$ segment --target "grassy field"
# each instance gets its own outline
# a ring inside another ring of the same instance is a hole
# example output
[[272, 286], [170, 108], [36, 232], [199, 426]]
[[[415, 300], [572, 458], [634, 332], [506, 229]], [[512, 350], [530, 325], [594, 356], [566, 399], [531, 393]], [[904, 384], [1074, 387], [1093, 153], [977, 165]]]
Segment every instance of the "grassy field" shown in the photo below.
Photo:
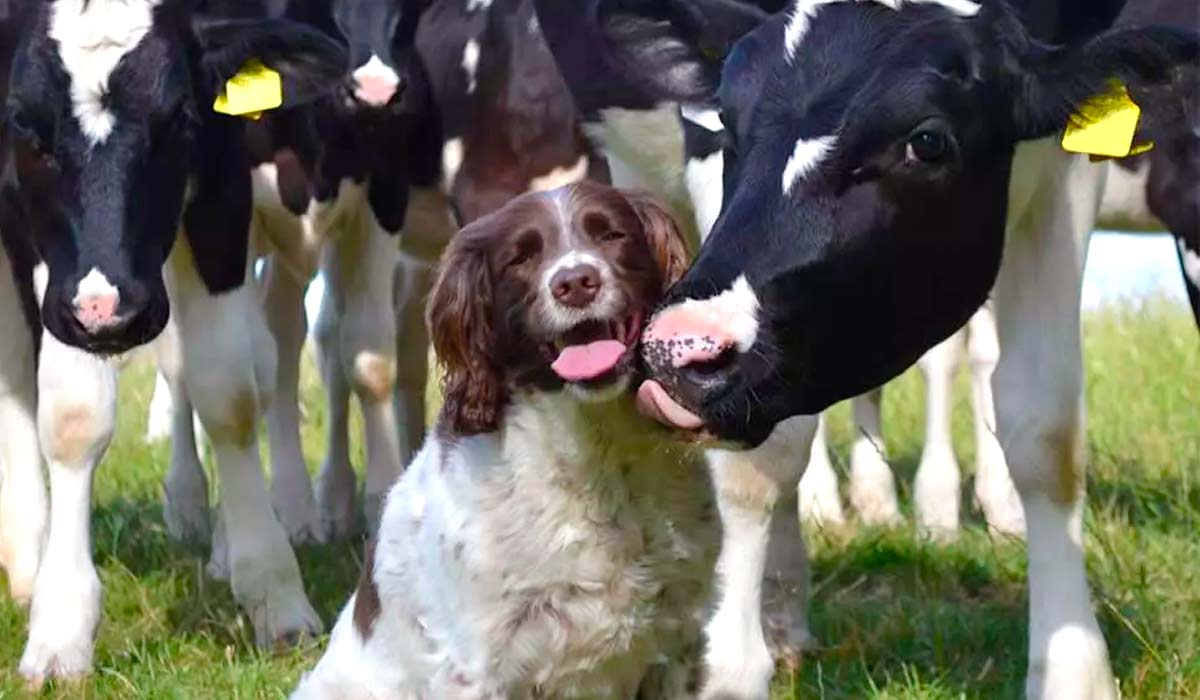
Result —
[[[1200, 348], [1190, 317], [1180, 306], [1158, 301], [1139, 308], [1119, 308], [1089, 314], [1086, 320], [1090, 463], [1087, 525], [1089, 565], [1096, 602], [1125, 698], [1195, 698], [1200, 696]], [[987, 698], [1020, 696], [1026, 651], [1023, 548], [1017, 543], [990, 541], [978, 514], [969, 509], [964, 535], [951, 546], [920, 543], [910, 529], [810, 535], [814, 553], [813, 632], [826, 644], [795, 675], [781, 672], [776, 684], [778, 698]], [[97, 476], [93, 519], [95, 557], [106, 592], [94, 677], [83, 686], [55, 686], [42, 691], [44, 697], [155, 698], [282, 698], [319, 652], [318, 644], [281, 654], [259, 651], [226, 586], [203, 577], [204, 554], [171, 544], [160, 514], [160, 484], [167, 458], [166, 445], [148, 448], [140, 442], [153, 379], [150, 367], [132, 366], [122, 378], [119, 434]], [[920, 379], [911, 372], [891, 388], [884, 405], [888, 447], [905, 504], [920, 451]], [[360, 543], [303, 549], [299, 554], [310, 599], [329, 623], [352, 587], [360, 565]], [[24, 696], [15, 670], [24, 640], [26, 614], [4, 598], [0, 603], [0, 698]], [[318, 386], [309, 370], [304, 398], [305, 446], [310, 464], [319, 461], [325, 416]], [[965, 387], [959, 386], [955, 432], [963, 465], [973, 460]], [[837, 468], [843, 468], [850, 432], [848, 412], [841, 406], [830, 424]]]

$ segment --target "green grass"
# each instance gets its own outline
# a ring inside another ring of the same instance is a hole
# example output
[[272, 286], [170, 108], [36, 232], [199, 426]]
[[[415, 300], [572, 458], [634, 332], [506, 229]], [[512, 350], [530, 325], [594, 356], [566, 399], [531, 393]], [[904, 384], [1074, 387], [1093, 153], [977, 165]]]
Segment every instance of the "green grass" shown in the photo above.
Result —
[[[1090, 466], [1087, 526], [1088, 564], [1098, 609], [1125, 698], [1200, 698], [1200, 344], [1186, 310], [1162, 301], [1138, 308], [1120, 308], [1089, 315], [1086, 320]], [[910, 529], [812, 535], [814, 566], [813, 632], [825, 643], [795, 675], [782, 671], [776, 681], [777, 698], [987, 698], [1020, 696], [1026, 650], [1023, 548], [1018, 543], [990, 541], [978, 513], [966, 507], [964, 534], [949, 546], [919, 542]], [[153, 378], [151, 368], [138, 362], [122, 376], [119, 435], [97, 475], [93, 521], [96, 560], [106, 594], [94, 677], [82, 685], [48, 687], [43, 697], [279, 698], [317, 657], [320, 644], [282, 653], [260, 652], [226, 585], [205, 580], [203, 554], [170, 543], [160, 516], [160, 484], [167, 458], [166, 446], [146, 447], [140, 442]], [[921, 379], [911, 372], [890, 387], [885, 400], [887, 446], [906, 508], [919, 455], [923, 412]], [[358, 576], [360, 545], [348, 544], [299, 551], [309, 596], [328, 624]], [[27, 613], [0, 599], [0, 699], [24, 696], [15, 670], [23, 644]], [[304, 382], [305, 450], [312, 466], [320, 461], [325, 414], [321, 394], [310, 367]], [[961, 382], [954, 428], [961, 464], [973, 464], [969, 407]], [[847, 409], [838, 407], [830, 424], [836, 467], [843, 471], [851, 430]]]

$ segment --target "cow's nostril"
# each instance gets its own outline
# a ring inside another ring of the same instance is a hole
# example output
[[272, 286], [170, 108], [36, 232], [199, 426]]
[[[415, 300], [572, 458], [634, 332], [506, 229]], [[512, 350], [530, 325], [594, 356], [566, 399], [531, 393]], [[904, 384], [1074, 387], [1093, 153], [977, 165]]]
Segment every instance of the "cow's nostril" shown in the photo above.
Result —
[[731, 370], [736, 360], [736, 351], [731, 347], [725, 349], [712, 358], [692, 362], [681, 368], [684, 373], [693, 377], [706, 380], [718, 375], [723, 374]]

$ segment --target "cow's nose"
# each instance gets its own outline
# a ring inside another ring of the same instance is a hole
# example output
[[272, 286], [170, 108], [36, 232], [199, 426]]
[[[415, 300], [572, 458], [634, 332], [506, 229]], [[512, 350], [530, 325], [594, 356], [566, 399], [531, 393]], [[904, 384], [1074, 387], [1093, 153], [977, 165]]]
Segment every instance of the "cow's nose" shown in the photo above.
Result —
[[122, 298], [118, 287], [111, 283], [103, 273], [94, 268], [80, 280], [70, 304], [72, 315], [87, 332], [93, 334], [116, 331], [127, 325], [136, 314], [129, 309], [131, 305], [127, 303], [122, 310]]
[[383, 107], [392, 102], [400, 92], [403, 82], [395, 70], [385, 64], [376, 56], [372, 55], [368, 61], [353, 72], [351, 88], [355, 99], [362, 104], [373, 107]]
[[601, 288], [601, 278], [600, 271], [592, 265], [583, 264], [557, 271], [550, 280], [550, 285], [553, 296], [560, 303], [566, 306], [578, 308], [587, 306], [594, 301]]

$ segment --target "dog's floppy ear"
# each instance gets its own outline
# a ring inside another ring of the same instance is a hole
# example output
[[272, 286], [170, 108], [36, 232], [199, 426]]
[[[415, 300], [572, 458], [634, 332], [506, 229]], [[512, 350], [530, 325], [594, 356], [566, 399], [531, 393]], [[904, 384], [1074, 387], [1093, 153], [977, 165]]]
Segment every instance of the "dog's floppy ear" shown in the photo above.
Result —
[[443, 402], [440, 428], [454, 435], [472, 435], [496, 430], [503, 399], [500, 373], [494, 362], [495, 329], [492, 317], [493, 296], [490, 272], [485, 251], [472, 242], [471, 226], [455, 235], [443, 257], [427, 310], [427, 320], [434, 349], [444, 370], [442, 382]]
[[663, 280], [664, 291], [682, 277], [690, 262], [690, 255], [686, 236], [668, 211], [652, 197], [647, 194], [639, 192], [626, 192], [625, 195], [640, 220], [647, 241], [653, 253]]

